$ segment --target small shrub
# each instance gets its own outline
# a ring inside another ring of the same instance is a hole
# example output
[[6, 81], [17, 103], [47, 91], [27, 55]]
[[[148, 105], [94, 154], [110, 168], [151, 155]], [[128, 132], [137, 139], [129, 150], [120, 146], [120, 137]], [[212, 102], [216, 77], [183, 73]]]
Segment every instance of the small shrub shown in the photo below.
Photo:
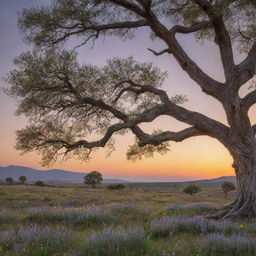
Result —
[[35, 184], [37, 186], [45, 186], [45, 183], [44, 182], [39, 180], [40, 181], [36, 181]]
[[14, 182], [13, 178], [11, 177], [7, 177], [6, 179], [6, 183], [9, 184], [13, 184]]
[[131, 227], [127, 229], [119, 228], [120, 229], [105, 228], [103, 231], [90, 233], [87, 239], [87, 255], [92, 256], [111, 256], [116, 255], [114, 256], [133, 255], [145, 255], [146, 245], [146, 237], [143, 228], [139, 227]]
[[234, 183], [230, 182], [223, 182], [221, 186], [222, 191], [226, 194], [225, 195], [229, 194], [227, 193], [232, 191], [235, 190], [236, 190], [236, 185], [235, 187]]
[[126, 187], [122, 184], [112, 184], [107, 187], [109, 190], [121, 190], [125, 188]]
[[191, 195], [191, 196], [196, 193], [200, 192], [201, 190], [198, 186], [194, 185], [191, 185], [187, 186], [187, 187], [183, 189], [183, 192]]
[[207, 238], [202, 241], [201, 246], [201, 251], [202, 255], [207, 256], [224, 256], [222, 255], [229, 256], [239, 255], [248, 256], [255, 256], [256, 254], [256, 239], [249, 238], [240, 236], [241, 235], [232, 235], [231, 237], [227, 237], [223, 234], [210, 234]]

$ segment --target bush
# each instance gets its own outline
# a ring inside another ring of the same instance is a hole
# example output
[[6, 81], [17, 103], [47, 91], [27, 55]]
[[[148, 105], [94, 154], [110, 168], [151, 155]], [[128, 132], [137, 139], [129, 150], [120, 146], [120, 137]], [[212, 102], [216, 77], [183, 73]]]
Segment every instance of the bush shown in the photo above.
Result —
[[131, 227], [127, 229], [121, 228], [118, 229], [106, 228], [103, 231], [90, 233], [87, 239], [87, 254], [85, 255], [92, 256], [111, 256], [116, 255], [114, 256], [133, 255], [145, 255], [146, 247], [146, 237], [143, 228], [139, 227]]
[[40, 181], [36, 181], [35, 184], [37, 186], [45, 186], [45, 183], [44, 182], [39, 180]]
[[191, 185], [187, 186], [184, 190], [183, 188], [183, 192], [191, 195], [191, 196], [195, 193], [197, 193], [201, 191], [201, 190], [198, 186], [194, 185]]
[[236, 185], [235, 187], [234, 183], [230, 182], [223, 182], [221, 186], [222, 191], [226, 194], [225, 195], [229, 194], [227, 193], [234, 190], [236, 190]]
[[12, 184], [14, 181], [12, 177], [8, 177], [7, 176], [6, 181], [8, 184]]
[[121, 190], [125, 188], [126, 187], [122, 184], [112, 184], [107, 187], [109, 190]]
[[225, 235], [221, 234], [210, 234], [207, 238], [202, 241], [201, 246], [201, 251], [202, 255], [207, 256], [224, 256], [222, 255], [229, 256], [239, 255], [248, 256], [255, 256], [256, 254], [256, 239], [249, 238], [243, 237], [239, 235], [233, 235], [230, 237], [226, 237]]

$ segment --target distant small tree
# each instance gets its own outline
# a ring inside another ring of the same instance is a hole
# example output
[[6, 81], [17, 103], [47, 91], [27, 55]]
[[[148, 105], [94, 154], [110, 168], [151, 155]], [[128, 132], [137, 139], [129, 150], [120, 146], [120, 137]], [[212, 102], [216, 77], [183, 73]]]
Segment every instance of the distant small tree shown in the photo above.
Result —
[[14, 181], [12, 177], [8, 177], [7, 176], [6, 181], [8, 184], [12, 184]]
[[42, 181], [39, 180], [35, 182], [35, 185], [40, 186], [44, 186], [46, 184]]
[[191, 185], [187, 186], [187, 187], [183, 189], [183, 192], [191, 195], [191, 196], [195, 193], [197, 193], [201, 191], [200, 187], [199, 187], [196, 185]]
[[23, 185], [27, 179], [26, 176], [21, 176], [20, 175], [19, 180]]
[[96, 186], [96, 184], [100, 184], [103, 181], [102, 174], [96, 171], [94, 171], [89, 173], [85, 176], [84, 177], [84, 183], [90, 185], [92, 185], [92, 188], [95, 188]]
[[109, 190], [121, 190], [125, 188], [126, 187], [122, 184], [110, 184], [108, 187]]
[[222, 191], [225, 193], [226, 196], [228, 193], [229, 192], [237, 189], [236, 188], [236, 187], [234, 183], [230, 182], [223, 182], [221, 186]]

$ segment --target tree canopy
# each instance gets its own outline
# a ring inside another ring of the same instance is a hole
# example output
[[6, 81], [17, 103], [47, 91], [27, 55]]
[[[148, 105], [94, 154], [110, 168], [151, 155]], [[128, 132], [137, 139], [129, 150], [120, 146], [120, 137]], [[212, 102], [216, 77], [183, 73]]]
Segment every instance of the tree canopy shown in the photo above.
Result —
[[183, 192], [187, 194], [190, 194], [192, 197], [192, 195], [201, 191], [200, 187], [197, 186], [197, 185], [191, 184], [193, 185], [190, 185], [183, 189]]
[[6, 181], [8, 184], [12, 184], [14, 181], [12, 177], [8, 177], [7, 176]]
[[236, 190], [236, 187], [234, 183], [230, 182], [223, 182], [221, 186], [222, 191], [227, 195], [229, 191], [230, 192]]
[[21, 176], [20, 175], [19, 180], [23, 185], [27, 179], [26, 176]]
[[100, 184], [103, 180], [102, 174], [101, 173], [96, 171], [93, 171], [89, 173], [85, 176], [84, 177], [84, 182], [85, 184], [92, 185], [93, 188], [95, 188], [96, 184]]

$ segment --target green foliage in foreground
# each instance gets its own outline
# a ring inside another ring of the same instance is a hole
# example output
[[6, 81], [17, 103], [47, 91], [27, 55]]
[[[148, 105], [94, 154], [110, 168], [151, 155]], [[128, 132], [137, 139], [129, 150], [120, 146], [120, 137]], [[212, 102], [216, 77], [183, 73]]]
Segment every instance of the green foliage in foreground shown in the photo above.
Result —
[[[3, 185], [0, 192], [1, 193], [0, 204], [5, 208], [0, 210], [0, 256], [147, 256], [167, 256], [171, 255], [182, 256], [256, 256], [256, 223], [242, 222], [214, 221], [206, 220], [203, 216], [209, 213], [212, 209], [213, 202], [217, 201], [223, 193], [221, 190], [204, 190], [199, 194], [194, 194], [194, 199], [201, 203], [190, 204], [191, 198], [185, 195], [179, 188], [171, 191], [165, 188], [160, 191], [156, 189], [145, 190], [141, 188], [131, 190], [124, 190], [114, 193], [106, 187], [95, 191], [87, 190], [82, 186], [73, 186], [66, 187], [62, 185], [51, 187], [24, 186], [16, 185], [9, 186]], [[210, 202], [204, 201], [208, 198], [214, 200]], [[169, 204], [170, 200], [178, 204]], [[181, 204], [182, 200], [187, 200], [185, 204]], [[45, 200], [46, 196], [52, 200]], [[172, 200], [169, 198], [175, 194]], [[149, 202], [144, 196], [147, 195]], [[222, 197], [227, 201], [227, 197]], [[166, 202], [162, 203], [165, 198]]]

